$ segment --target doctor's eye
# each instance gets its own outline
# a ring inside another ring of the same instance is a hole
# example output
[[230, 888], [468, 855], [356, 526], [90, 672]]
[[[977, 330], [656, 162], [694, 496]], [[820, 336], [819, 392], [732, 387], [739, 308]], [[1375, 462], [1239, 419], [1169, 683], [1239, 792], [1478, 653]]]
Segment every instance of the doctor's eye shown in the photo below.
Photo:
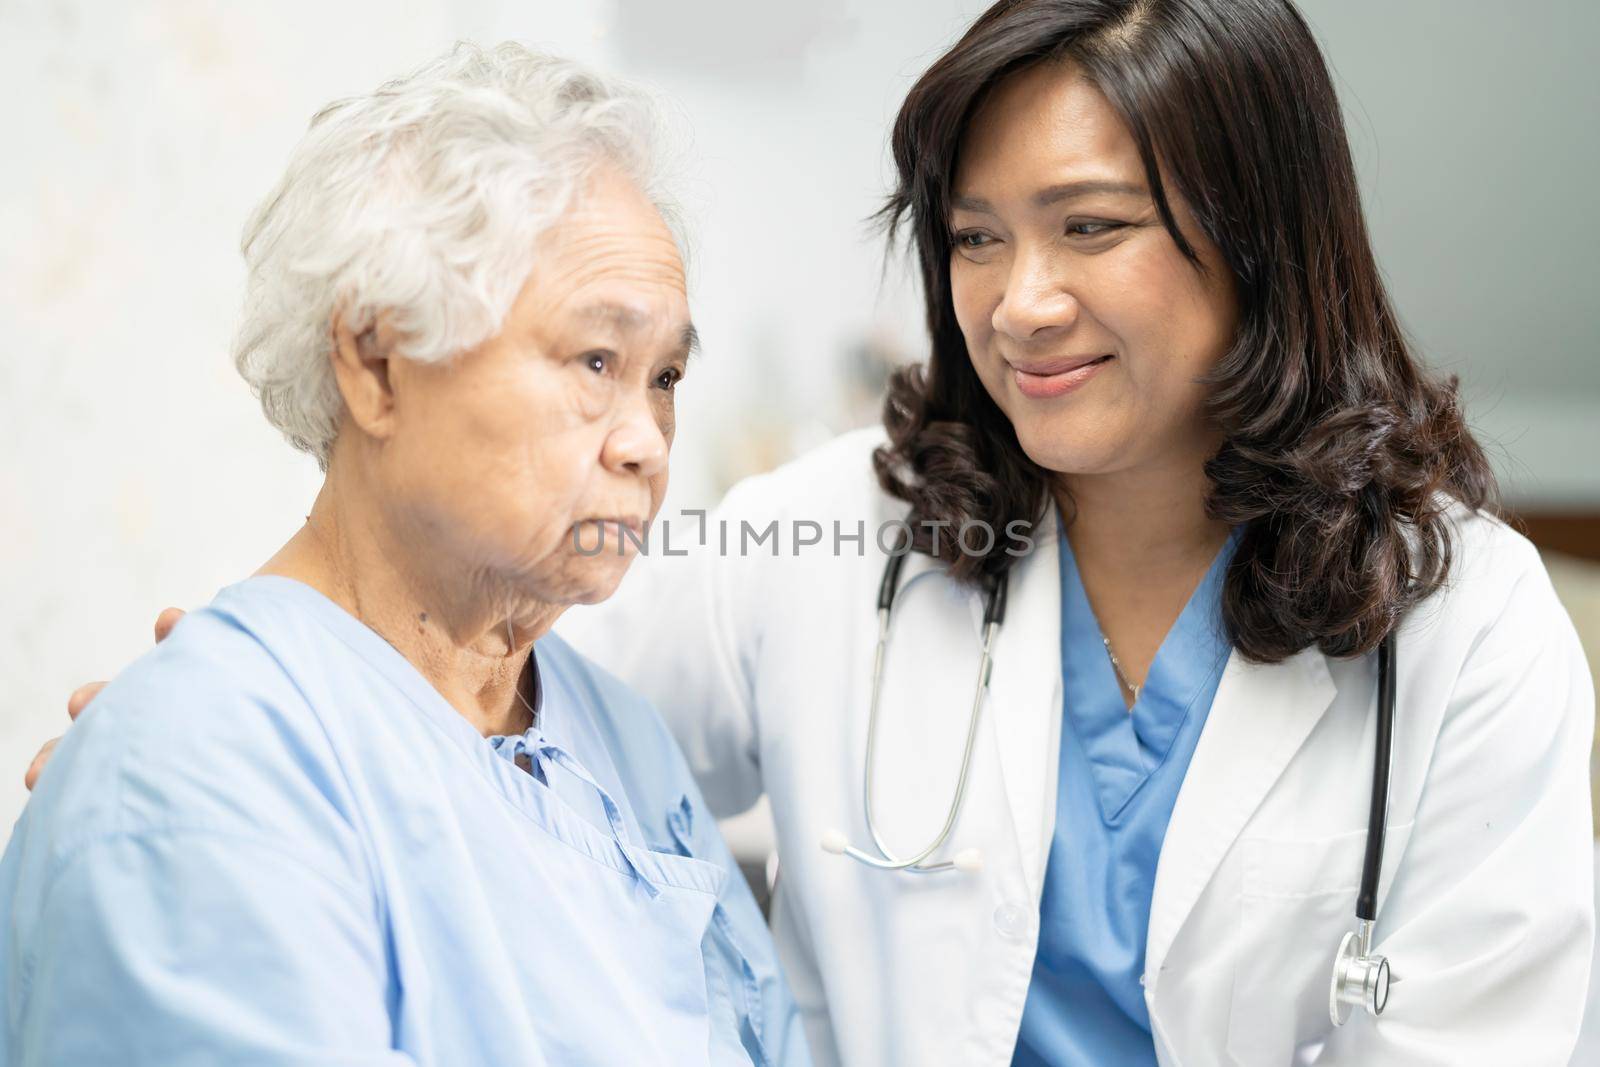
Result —
[[1124, 223], [1102, 220], [1076, 220], [1068, 223], [1065, 228], [1067, 235], [1085, 237], [1099, 237], [1123, 227]]
[[987, 247], [994, 239], [981, 231], [969, 230], [959, 232], [953, 235], [953, 240], [956, 246], [964, 250], [973, 251]]

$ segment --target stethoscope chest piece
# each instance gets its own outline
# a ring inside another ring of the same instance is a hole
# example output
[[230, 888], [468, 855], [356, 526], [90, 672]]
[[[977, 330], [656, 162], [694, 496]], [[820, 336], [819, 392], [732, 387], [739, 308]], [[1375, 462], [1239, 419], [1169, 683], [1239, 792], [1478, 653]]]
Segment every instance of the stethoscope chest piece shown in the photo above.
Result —
[[1333, 980], [1330, 987], [1330, 1017], [1334, 1026], [1341, 1026], [1347, 1021], [1353, 1007], [1364, 1008], [1375, 1016], [1381, 1015], [1387, 1004], [1390, 985], [1390, 969], [1386, 957], [1369, 955], [1370, 926], [1364, 922], [1362, 934], [1352, 931], [1345, 934], [1336, 956]]
[[1386, 957], [1372, 953], [1384, 842], [1386, 832], [1393, 745], [1397, 663], [1396, 637], [1392, 631], [1382, 639], [1378, 651], [1378, 680], [1376, 737], [1372, 791], [1365, 856], [1356, 908], [1357, 930], [1344, 935], [1336, 955], [1329, 997], [1330, 1020], [1335, 1028], [1344, 1025], [1354, 1008], [1363, 1008], [1376, 1017], [1384, 1012], [1390, 992], [1390, 969]]

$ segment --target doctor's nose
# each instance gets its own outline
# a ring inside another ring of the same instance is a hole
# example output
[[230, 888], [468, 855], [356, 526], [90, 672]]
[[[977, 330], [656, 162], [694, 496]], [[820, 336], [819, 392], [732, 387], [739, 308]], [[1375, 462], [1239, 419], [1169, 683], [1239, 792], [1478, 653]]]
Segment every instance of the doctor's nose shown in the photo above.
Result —
[[991, 327], [999, 334], [1018, 342], [1046, 340], [1051, 332], [1068, 330], [1076, 323], [1080, 308], [1078, 300], [1068, 289], [1046, 256], [1034, 256], [1018, 260], [1007, 280], [1006, 288], [991, 317]]

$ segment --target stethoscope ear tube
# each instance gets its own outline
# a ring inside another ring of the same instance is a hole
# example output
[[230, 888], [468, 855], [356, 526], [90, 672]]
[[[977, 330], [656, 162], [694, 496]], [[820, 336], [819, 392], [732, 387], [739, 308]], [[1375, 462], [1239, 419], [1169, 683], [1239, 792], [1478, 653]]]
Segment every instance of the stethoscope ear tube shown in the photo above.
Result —
[[881, 578], [877, 599], [877, 609], [881, 614], [891, 611], [905, 560], [910, 552], [910, 547], [907, 539], [890, 554]]
[[986, 599], [984, 625], [986, 629], [991, 626], [998, 628], [1003, 623], [1007, 604], [1008, 582], [1003, 574], [991, 579], [990, 595]]

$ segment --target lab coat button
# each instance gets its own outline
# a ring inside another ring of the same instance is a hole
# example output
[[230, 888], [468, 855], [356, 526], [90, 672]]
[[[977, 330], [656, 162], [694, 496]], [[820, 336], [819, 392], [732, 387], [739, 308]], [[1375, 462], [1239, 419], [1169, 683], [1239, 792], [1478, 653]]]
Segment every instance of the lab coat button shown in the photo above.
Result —
[[996, 908], [993, 918], [995, 928], [1003, 938], [1013, 941], [1025, 941], [1032, 933], [1032, 916], [1028, 909], [1013, 903], [1007, 903]]

